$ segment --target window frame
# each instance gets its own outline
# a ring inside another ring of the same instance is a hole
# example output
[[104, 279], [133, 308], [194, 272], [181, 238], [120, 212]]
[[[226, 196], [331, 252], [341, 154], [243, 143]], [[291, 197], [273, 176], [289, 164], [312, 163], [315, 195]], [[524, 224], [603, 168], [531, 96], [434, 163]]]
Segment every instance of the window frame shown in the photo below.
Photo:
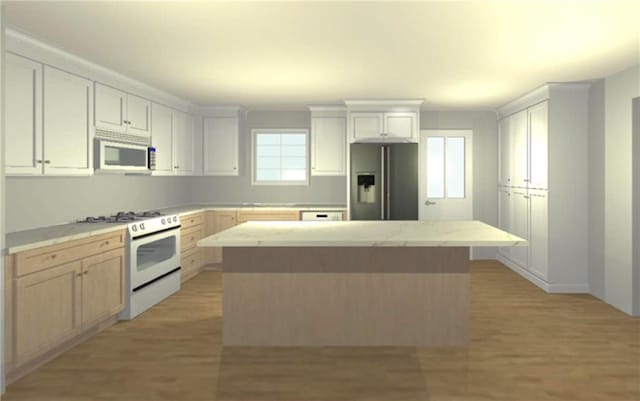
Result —
[[[296, 128], [278, 129], [270, 128], [266, 129], [258, 128], [253, 128], [251, 131], [251, 186], [308, 186], [310, 177], [310, 136], [308, 128]], [[258, 134], [305, 134], [305, 180], [289, 181], [282, 180], [268, 181], [259, 181], [256, 179], [257, 167], [257, 138]]]

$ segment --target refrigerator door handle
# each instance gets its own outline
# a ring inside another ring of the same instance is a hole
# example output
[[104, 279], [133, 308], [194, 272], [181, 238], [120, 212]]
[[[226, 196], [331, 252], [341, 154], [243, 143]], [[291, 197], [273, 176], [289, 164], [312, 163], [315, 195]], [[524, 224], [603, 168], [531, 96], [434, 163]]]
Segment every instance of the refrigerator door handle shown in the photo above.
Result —
[[386, 192], [385, 173], [386, 164], [385, 163], [385, 146], [380, 146], [381, 155], [381, 159], [380, 157], [381, 162], [380, 181], [380, 198], [381, 210], [380, 212], [381, 216], [381, 220], [386, 220], [385, 210], [385, 196]]
[[386, 160], [385, 165], [386, 169], [385, 171], [386, 175], [385, 180], [386, 201], [386, 205], [385, 220], [391, 220], [391, 197], [390, 199], [391, 192], [390, 187], [391, 189], [391, 147], [386, 145]]

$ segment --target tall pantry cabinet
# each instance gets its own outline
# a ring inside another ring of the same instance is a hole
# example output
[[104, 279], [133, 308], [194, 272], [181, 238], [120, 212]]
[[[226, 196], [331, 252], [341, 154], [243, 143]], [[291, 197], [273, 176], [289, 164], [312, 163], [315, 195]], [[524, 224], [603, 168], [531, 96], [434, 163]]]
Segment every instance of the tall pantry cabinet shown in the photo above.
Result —
[[504, 106], [498, 112], [499, 124], [499, 174], [498, 178], [499, 226], [503, 229], [528, 240], [528, 247], [499, 248], [498, 259], [508, 266], [548, 292], [571, 293], [588, 292], [587, 235], [587, 174], [588, 96], [589, 84], [548, 84]]

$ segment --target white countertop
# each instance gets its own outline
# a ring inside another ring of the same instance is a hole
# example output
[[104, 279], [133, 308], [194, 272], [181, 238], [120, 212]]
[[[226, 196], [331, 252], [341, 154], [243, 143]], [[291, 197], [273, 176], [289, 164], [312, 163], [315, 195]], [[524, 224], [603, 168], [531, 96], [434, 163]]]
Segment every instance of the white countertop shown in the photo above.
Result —
[[[109, 232], [126, 229], [128, 223], [70, 223], [9, 233], [5, 236], [5, 254], [11, 254], [68, 241], [80, 239]], [[322, 211], [345, 210], [347, 206], [307, 205], [280, 206], [273, 204], [260, 204], [261, 206], [254, 204], [233, 205], [229, 204], [220, 205], [212, 204], [196, 204], [157, 209], [164, 214], [172, 214], [185, 215], [210, 210], [234, 210], [238, 209], [267, 211], [272, 210], [315, 210]], [[79, 215], [78, 219], [84, 217]]]
[[198, 246], [203, 247], [332, 247], [380, 246], [453, 247], [464, 246], [485, 247], [508, 246], [527, 246], [526, 240], [479, 221], [360, 221], [320, 222], [286, 221], [288, 222], [248, 222], [231, 228], [198, 241]]

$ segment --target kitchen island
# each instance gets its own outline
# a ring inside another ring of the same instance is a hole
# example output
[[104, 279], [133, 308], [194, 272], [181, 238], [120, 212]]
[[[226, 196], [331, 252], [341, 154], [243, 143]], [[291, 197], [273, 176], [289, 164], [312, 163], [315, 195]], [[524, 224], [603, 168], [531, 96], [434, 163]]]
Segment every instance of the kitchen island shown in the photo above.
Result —
[[469, 247], [524, 246], [525, 240], [486, 224], [476, 221], [377, 221], [295, 222], [248, 222], [200, 240], [198, 246], [223, 247], [223, 345], [228, 346], [448, 346], [463, 345], [468, 342], [469, 318]]

